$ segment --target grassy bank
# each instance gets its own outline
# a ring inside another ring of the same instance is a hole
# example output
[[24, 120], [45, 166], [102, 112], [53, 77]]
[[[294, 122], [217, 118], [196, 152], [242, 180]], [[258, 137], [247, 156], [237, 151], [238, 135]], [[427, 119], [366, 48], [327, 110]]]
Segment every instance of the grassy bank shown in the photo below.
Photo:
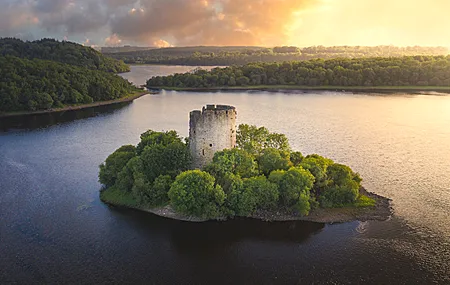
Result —
[[[281, 211], [274, 212], [264, 211], [258, 211], [247, 217], [266, 221], [288, 221], [299, 220], [326, 223], [335, 223], [348, 222], [357, 220], [361, 221], [374, 220], [386, 220], [392, 215], [390, 200], [386, 198], [367, 191], [363, 188], [361, 188], [359, 197], [355, 204], [337, 208], [318, 208], [311, 211], [308, 216], [293, 215], [289, 213]], [[100, 192], [100, 199], [105, 203], [114, 206], [135, 209], [168, 218], [185, 221], [194, 222], [201, 222], [208, 221], [208, 219], [192, 216], [188, 216], [175, 212], [169, 204], [161, 207], [151, 208], [145, 205], [140, 205], [133, 197], [131, 193], [124, 193], [112, 187]], [[226, 220], [226, 218], [217, 218], [217, 220]]]
[[11, 117], [16, 116], [31, 115], [61, 112], [74, 110], [78, 110], [95, 107], [115, 104], [127, 102], [130, 102], [140, 97], [145, 95], [155, 93], [141, 90], [138, 90], [124, 97], [119, 98], [114, 100], [102, 101], [95, 102], [87, 104], [80, 104], [70, 105], [60, 108], [53, 108], [44, 110], [32, 111], [24, 111], [12, 112], [0, 113], [0, 118]]
[[172, 87], [161, 86], [159, 87], [149, 87], [149, 88], [169, 90], [180, 91], [194, 91], [198, 92], [221, 91], [225, 91], [229, 90], [234, 91], [247, 91], [251, 90], [268, 91], [283, 91], [287, 90], [308, 91], [333, 91], [368, 92], [380, 93], [403, 92], [415, 93], [430, 92], [439, 92], [450, 93], [450, 86], [374, 86], [309, 86], [287, 85], [260, 85], [256, 86], [244, 86], [222, 87], [204, 87], [200, 88]]

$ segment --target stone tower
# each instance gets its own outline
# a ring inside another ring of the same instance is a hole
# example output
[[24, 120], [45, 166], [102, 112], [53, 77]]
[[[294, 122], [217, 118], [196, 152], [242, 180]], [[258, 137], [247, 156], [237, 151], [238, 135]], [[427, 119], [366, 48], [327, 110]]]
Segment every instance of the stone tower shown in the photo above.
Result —
[[189, 140], [190, 150], [193, 160], [193, 168], [202, 168], [213, 160], [214, 153], [226, 149], [230, 149], [236, 147], [236, 121], [237, 113], [234, 106], [220, 105], [208, 105], [201, 110], [195, 110], [190, 112], [190, 121]]

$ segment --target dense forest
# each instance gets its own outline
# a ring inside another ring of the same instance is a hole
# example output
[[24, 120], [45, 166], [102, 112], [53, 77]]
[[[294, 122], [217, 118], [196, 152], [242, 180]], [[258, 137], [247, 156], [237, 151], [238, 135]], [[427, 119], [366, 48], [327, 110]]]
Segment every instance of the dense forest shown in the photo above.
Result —
[[354, 207], [374, 206], [377, 201], [360, 194], [361, 178], [347, 166], [335, 163], [331, 160], [315, 154], [304, 156], [299, 152], [292, 151], [285, 135], [271, 132], [266, 128], [243, 124], [238, 127], [236, 148], [216, 152], [212, 162], [202, 169], [191, 170], [191, 159], [188, 144], [181, 139], [175, 131], [157, 132], [150, 130], [141, 135], [141, 140], [137, 146], [129, 145], [122, 146], [109, 156], [104, 163], [100, 165], [99, 180], [104, 186], [100, 194], [102, 200], [112, 204], [144, 209], [169, 205], [177, 212], [185, 215], [209, 219], [239, 216], [259, 216], [262, 212], [267, 213], [281, 212], [290, 215], [306, 216], [315, 208]]
[[129, 67], [122, 62], [106, 57], [91, 48], [69, 42], [61, 42], [49, 39], [31, 42], [24, 42], [18, 39], [4, 38], [0, 40], [0, 112], [32, 111], [63, 107], [66, 105], [90, 103], [100, 101], [114, 100], [131, 94], [137, 89], [125, 79], [113, 73], [128, 71]]
[[5, 56], [9, 55], [21, 58], [34, 59], [41, 59], [55, 61], [87, 68], [116, 73], [127, 72], [129, 71], [129, 66], [120, 61], [112, 59], [89, 47], [66, 41], [60, 42], [53, 39], [46, 39], [30, 42], [25, 42], [21, 40], [12, 38], [0, 38], [0, 56]]
[[113, 100], [128, 95], [136, 89], [133, 85], [116, 74], [51, 61], [36, 59], [31, 60], [10, 56], [0, 56], [0, 112], [25, 111], [32, 111], [44, 109], [63, 107], [67, 104], [72, 104], [91, 103], [97, 101]]
[[416, 46], [410, 47], [378, 46], [373, 47], [355, 46], [340, 46], [332, 47], [316, 46], [303, 48], [291, 47], [276, 47], [272, 48], [254, 47], [201, 47], [176, 47], [135, 51], [129, 52], [111, 53], [105, 54], [111, 57], [122, 60], [131, 64], [139, 63], [156, 64], [202, 65], [209, 66], [226, 66], [236, 64], [240, 65], [255, 62], [280, 62], [297, 60], [297, 61], [321, 58], [325, 59], [338, 58], [386, 57], [393, 57], [423, 55], [445, 55], [449, 54], [449, 49], [442, 47], [420, 47]]
[[240, 66], [232, 66], [224, 68], [215, 68], [210, 71], [199, 69], [183, 74], [177, 74], [163, 77], [159, 76], [153, 77], [147, 81], [147, 88], [162, 87], [196, 88], [271, 85], [323, 86], [450, 86], [450, 56], [404, 56], [406, 57], [372, 58], [359, 58], [353, 59], [343, 58], [324, 60], [326, 59], [316, 59], [305, 61], [296, 61], [277, 63], [252, 63]]

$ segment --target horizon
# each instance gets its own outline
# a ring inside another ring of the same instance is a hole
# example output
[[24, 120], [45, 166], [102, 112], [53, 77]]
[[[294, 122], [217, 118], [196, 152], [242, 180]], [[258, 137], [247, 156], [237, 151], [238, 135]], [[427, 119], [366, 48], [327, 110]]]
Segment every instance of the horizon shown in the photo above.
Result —
[[221, 46], [256, 46], [263, 47], [286, 46], [306, 47], [313, 46], [388, 46], [407, 47], [411, 46], [450, 47], [450, 39], [448, 30], [450, 23], [446, 16], [450, 3], [444, 0], [418, 0], [411, 5], [410, 1], [402, 0], [393, 3], [383, 0], [237, 0], [101, 0], [97, 1], [87, 0], [5, 0], [0, 5], [0, 37], [15, 37], [25, 40], [32, 40], [51, 37], [60, 40], [66, 40], [94, 47], [114, 47], [126, 45], [148, 47]]

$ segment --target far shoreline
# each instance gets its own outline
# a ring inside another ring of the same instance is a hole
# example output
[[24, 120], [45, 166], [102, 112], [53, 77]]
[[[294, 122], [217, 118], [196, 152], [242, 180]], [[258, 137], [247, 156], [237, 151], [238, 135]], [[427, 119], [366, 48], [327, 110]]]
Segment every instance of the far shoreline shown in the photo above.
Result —
[[157, 92], [151, 91], [137, 91], [127, 96], [112, 100], [104, 101], [99, 101], [87, 104], [73, 105], [66, 106], [61, 108], [53, 108], [44, 110], [32, 111], [22, 111], [14, 112], [0, 113], [0, 119], [5, 118], [21, 116], [38, 115], [42, 114], [55, 113], [69, 111], [86, 109], [95, 107], [104, 106], [122, 103], [130, 102], [143, 96], [149, 94], [154, 94]]
[[286, 85], [260, 85], [256, 86], [245, 86], [223, 87], [169, 87], [165, 86], [155, 87], [146, 87], [150, 90], [157, 91], [163, 90], [172, 91], [199, 92], [237, 91], [257, 91], [278, 92], [301, 91], [307, 92], [314, 91], [352, 92], [359, 93], [408, 93], [421, 94], [425, 95], [428, 92], [445, 93], [450, 94], [450, 86], [374, 86], [308, 86]]
[[[369, 192], [363, 186], [360, 190], [360, 194], [366, 196], [375, 200], [375, 206], [361, 207], [325, 208], [318, 208], [313, 210], [306, 216], [295, 215], [278, 211], [273, 212], [263, 211], [258, 211], [249, 216], [236, 216], [236, 218], [247, 218], [270, 222], [304, 221], [331, 224], [357, 221], [368, 221], [372, 220], [379, 221], [385, 221], [391, 218], [393, 211], [391, 203], [391, 199]], [[230, 220], [234, 219], [221, 217], [211, 219], [185, 215], [175, 212], [170, 205], [152, 208], [146, 208], [136, 205], [132, 205], [115, 201], [109, 201], [102, 195], [100, 195], [100, 200], [109, 206], [136, 210], [175, 220], [198, 223], [212, 221], [224, 221]]]

